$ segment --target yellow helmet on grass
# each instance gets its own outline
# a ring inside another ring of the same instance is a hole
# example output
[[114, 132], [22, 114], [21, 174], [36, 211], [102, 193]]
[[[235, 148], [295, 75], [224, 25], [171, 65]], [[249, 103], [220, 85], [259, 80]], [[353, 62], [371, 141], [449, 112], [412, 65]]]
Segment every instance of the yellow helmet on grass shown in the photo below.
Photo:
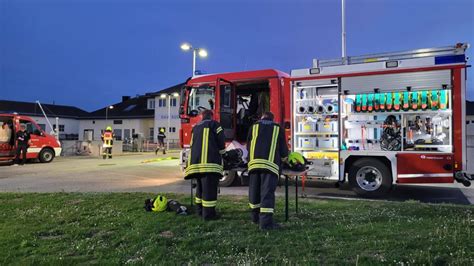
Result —
[[167, 208], [167, 202], [168, 202], [166, 197], [161, 195], [158, 195], [155, 199], [153, 203], [152, 211], [159, 212], [165, 211]]

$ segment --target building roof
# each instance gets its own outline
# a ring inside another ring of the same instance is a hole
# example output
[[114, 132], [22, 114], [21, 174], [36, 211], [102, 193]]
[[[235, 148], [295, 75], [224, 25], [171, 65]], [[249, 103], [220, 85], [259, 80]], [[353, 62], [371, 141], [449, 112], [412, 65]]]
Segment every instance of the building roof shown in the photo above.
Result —
[[[38, 104], [33, 102], [10, 101], [6, 100], [0, 100], [0, 113], [17, 113], [22, 115], [33, 116], [44, 116]], [[72, 106], [59, 105], [51, 104], [41, 104], [47, 116], [51, 117], [72, 118], [77, 118], [87, 114], [87, 112], [79, 108]]]
[[[147, 100], [154, 97], [147, 95], [140, 95], [135, 97], [131, 98], [126, 97], [122, 102], [116, 103], [112, 105], [114, 109], [109, 109], [107, 112], [107, 119], [126, 119], [149, 118], [154, 118], [154, 109], [148, 109]], [[102, 108], [82, 116], [81, 119], [106, 119], [106, 107]]]
[[474, 115], [474, 101], [466, 101], [466, 115]]
[[176, 85], [175, 85], [165, 89], [163, 89], [159, 91], [151, 93], [148, 93], [145, 95], [150, 96], [158, 96], [162, 94], [169, 94], [176, 93], [174, 92], [180, 93], [180, 92], [182, 88], [185, 84], [186, 83], [181, 83]]

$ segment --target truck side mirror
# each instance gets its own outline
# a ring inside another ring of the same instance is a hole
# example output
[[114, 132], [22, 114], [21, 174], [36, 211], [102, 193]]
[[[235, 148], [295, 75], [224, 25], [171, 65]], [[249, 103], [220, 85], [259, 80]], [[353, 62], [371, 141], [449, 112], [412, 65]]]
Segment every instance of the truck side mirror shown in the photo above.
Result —
[[185, 114], [185, 110], [184, 105], [181, 105], [179, 109], [179, 115], [184, 115]]

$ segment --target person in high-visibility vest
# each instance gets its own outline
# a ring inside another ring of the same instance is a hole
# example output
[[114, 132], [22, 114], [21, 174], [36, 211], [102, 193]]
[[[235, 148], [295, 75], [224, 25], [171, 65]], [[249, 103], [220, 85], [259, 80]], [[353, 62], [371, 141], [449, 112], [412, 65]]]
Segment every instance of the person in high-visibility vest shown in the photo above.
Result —
[[163, 128], [161, 128], [157, 136], [158, 141], [158, 145], [156, 149], [155, 150], [155, 155], [157, 154], [161, 147], [163, 150], [163, 154], [166, 154], [166, 150], [164, 140], [166, 138], [165, 131]]
[[101, 138], [103, 142], [102, 151], [103, 159], [105, 159], [108, 157], [110, 160], [112, 157], [112, 153], [113, 141], [115, 137], [113, 132], [112, 127], [108, 126], [105, 131], [101, 136]]
[[197, 179], [197, 185], [195, 201], [197, 207], [197, 213], [205, 220], [214, 220], [218, 218], [215, 208], [217, 204], [217, 193], [219, 180], [223, 174], [222, 155], [225, 154], [225, 138], [223, 129], [219, 123], [213, 119], [213, 114], [211, 110], [206, 110], [201, 113], [202, 121], [195, 125], [192, 131], [190, 152], [188, 158], [188, 163], [185, 172], [185, 179]]
[[281, 226], [274, 222], [273, 217], [275, 202], [275, 192], [279, 177], [281, 173], [281, 163], [288, 158], [288, 147], [285, 140], [285, 134], [282, 128], [277, 124], [273, 122], [274, 116], [271, 112], [265, 112], [259, 121], [253, 125], [249, 131], [247, 142], [247, 148], [249, 152], [249, 160], [248, 164], [249, 176], [249, 204], [251, 211], [251, 216], [252, 222], [258, 224], [262, 230], [277, 229]]

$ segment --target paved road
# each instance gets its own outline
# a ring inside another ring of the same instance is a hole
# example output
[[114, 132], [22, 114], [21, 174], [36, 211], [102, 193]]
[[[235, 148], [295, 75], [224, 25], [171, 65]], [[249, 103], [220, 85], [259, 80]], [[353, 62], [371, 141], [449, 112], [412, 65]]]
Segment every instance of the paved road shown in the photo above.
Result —
[[[31, 163], [24, 166], [0, 166], [0, 191], [8, 192], [133, 192], [137, 191], [148, 192], [166, 192], [189, 193], [189, 182], [182, 180], [182, 173], [177, 165], [178, 160], [148, 161], [159, 158], [163, 158], [163, 155], [156, 156], [152, 154], [139, 154], [135, 155], [118, 156], [111, 160], [105, 160], [87, 157], [67, 157], [57, 158], [50, 164]], [[415, 185], [397, 186], [386, 199], [395, 201], [416, 200], [423, 202], [439, 203], [443, 202], [461, 204], [474, 204], [474, 188], [465, 188], [459, 184], [450, 184], [448, 185], [421, 186]], [[354, 193], [345, 185], [340, 189], [335, 188], [333, 183], [310, 181], [306, 183], [305, 194], [309, 197], [331, 197], [351, 199], [357, 199]], [[236, 187], [221, 188], [221, 194], [247, 195], [247, 187], [238, 186]], [[283, 186], [277, 190], [281, 196], [283, 190]], [[294, 187], [290, 187], [290, 192], [294, 193]], [[178, 158], [178, 153], [170, 155]]]

